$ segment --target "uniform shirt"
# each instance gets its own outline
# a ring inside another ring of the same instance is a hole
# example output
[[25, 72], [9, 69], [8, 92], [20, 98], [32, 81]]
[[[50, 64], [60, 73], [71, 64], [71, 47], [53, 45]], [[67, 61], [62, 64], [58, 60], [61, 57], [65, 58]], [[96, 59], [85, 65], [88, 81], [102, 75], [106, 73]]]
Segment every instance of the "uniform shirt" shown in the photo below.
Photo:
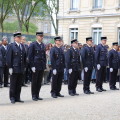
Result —
[[108, 55], [109, 63], [109, 67], [114, 69], [118, 69], [120, 64], [119, 57], [119, 56], [118, 52], [114, 49], [113, 49], [109, 51], [109, 57]]
[[51, 48], [50, 52], [50, 56], [51, 64], [52, 69], [55, 69], [59, 72], [63, 72], [65, 67], [65, 61], [64, 52], [61, 47], [59, 49], [56, 45], [55, 47]]
[[66, 65], [67, 69], [72, 69], [74, 71], [79, 71], [81, 69], [80, 58], [79, 50], [72, 47], [69, 49], [68, 50], [66, 54]]
[[102, 66], [108, 66], [108, 52], [107, 47], [101, 44], [100, 44], [96, 47], [95, 56], [95, 60], [96, 64], [100, 64]]
[[89, 70], [92, 70], [95, 64], [94, 63], [95, 59], [94, 61], [94, 51], [93, 47], [92, 47], [88, 45], [84, 46], [81, 50], [81, 56], [84, 69], [86, 67], [88, 67]]
[[34, 67], [38, 70], [45, 70], [46, 68], [46, 55], [45, 51], [46, 53], [45, 49], [45, 45], [43, 43], [39, 44], [36, 40], [35, 42], [31, 43], [29, 47], [28, 54], [29, 64], [30, 62], [30, 67]]

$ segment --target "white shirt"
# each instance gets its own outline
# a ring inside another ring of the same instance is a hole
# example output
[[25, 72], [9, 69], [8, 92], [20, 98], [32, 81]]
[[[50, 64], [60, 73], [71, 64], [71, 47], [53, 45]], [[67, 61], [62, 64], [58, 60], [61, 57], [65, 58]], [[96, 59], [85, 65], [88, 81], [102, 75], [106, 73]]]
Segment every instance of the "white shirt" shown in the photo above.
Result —
[[40, 43], [37, 39], [37, 41], [40, 46], [41, 43], [41, 41]]
[[3, 45], [2, 45], [5, 49], [6, 50], [7, 50], [7, 46]]
[[15, 42], [18, 46], [19, 48], [20, 43], [19, 43], [15, 41]]
[[116, 50], [116, 49], [113, 48], [113, 50], [117, 51]]

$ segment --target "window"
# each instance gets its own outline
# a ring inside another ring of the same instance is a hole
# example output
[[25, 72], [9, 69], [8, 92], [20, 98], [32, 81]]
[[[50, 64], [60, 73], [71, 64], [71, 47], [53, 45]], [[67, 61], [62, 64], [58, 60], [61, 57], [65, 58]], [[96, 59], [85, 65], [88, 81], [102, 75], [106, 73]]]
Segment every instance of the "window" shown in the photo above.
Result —
[[118, 28], [118, 42], [120, 45], [120, 28]]
[[44, 24], [44, 33], [48, 33], [48, 24]]
[[120, 8], [120, 0], [119, 1], [118, 5]]
[[70, 10], [78, 10], [78, 0], [70, 0]]
[[93, 8], [96, 9], [102, 8], [102, 6], [103, 0], [93, 0]]
[[78, 39], [78, 28], [71, 28], [70, 31], [70, 40], [74, 39]]
[[94, 44], [99, 44], [101, 40], [102, 32], [102, 28], [93, 28], [92, 32], [92, 36], [93, 38]]

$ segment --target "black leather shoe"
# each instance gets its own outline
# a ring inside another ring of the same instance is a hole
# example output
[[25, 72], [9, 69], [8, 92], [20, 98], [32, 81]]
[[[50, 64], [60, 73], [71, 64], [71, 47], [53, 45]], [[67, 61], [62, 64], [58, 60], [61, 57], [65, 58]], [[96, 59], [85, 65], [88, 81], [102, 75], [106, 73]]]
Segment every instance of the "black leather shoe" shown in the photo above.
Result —
[[10, 87], [8, 84], [6, 85], [3, 86], [5, 87]]
[[15, 100], [11, 100], [11, 103], [14, 104], [15, 104]]
[[97, 88], [96, 91], [101, 92], [103, 91], [99, 88]]
[[59, 97], [64, 97], [64, 95], [61, 95], [60, 93], [56, 95]]
[[116, 86], [115, 89], [115, 90], [119, 90]]
[[110, 90], [115, 90], [115, 88], [110, 88]]
[[74, 93], [74, 95], [79, 96], [79, 94], [78, 93]]
[[51, 95], [51, 97], [56, 98], [57, 98], [57, 95], [55, 93]]
[[94, 92], [89, 91], [90, 94], [94, 94]]
[[24, 101], [20, 100], [16, 100], [16, 102], [24, 103]]
[[73, 93], [69, 93], [70, 96], [75, 96], [75, 94]]
[[2, 88], [2, 85], [0, 83], [0, 88]]
[[37, 99], [39, 100], [43, 100], [43, 98], [38, 97]]
[[102, 91], [108, 91], [105, 89], [101, 88]]
[[25, 87], [29, 87], [27, 85], [23, 84], [22, 86]]
[[39, 100], [35, 97], [33, 97], [32, 99], [33, 101], [37, 101]]
[[84, 92], [85, 94], [89, 94], [91, 93], [87, 90], [85, 90]]

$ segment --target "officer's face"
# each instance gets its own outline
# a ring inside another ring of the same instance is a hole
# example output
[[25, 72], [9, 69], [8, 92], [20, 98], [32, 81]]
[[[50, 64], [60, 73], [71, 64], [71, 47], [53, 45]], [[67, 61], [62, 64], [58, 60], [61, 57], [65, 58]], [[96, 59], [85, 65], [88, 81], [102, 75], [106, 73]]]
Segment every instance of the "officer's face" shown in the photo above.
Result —
[[38, 35], [36, 36], [38, 41], [41, 42], [42, 42], [43, 38], [43, 35]]
[[108, 40], [102, 40], [102, 42], [101, 40], [102, 44], [104, 44], [105, 45], [107, 41]]
[[91, 40], [87, 41], [88, 46], [89, 45], [92, 45], [94, 43], [92, 42], [94, 41]]
[[62, 41], [60, 40], [56, 40], [55, 43], [56, 44], [60, 46], [62, 45]]
[[75, 42], [71, 45], [75, 48], [78, 48], [78, 42]]
[[14, 38], [16, 42], [21, 43], [22, 36], [21, 38], [21, 36], [17, 36]]
[[8, 43], [7, 39], [4, 39], [2, 43], [3, 45], [7, 45]]
[[114, 45], [113, 47], [114, 49], [118, 50], [118, 45]]

